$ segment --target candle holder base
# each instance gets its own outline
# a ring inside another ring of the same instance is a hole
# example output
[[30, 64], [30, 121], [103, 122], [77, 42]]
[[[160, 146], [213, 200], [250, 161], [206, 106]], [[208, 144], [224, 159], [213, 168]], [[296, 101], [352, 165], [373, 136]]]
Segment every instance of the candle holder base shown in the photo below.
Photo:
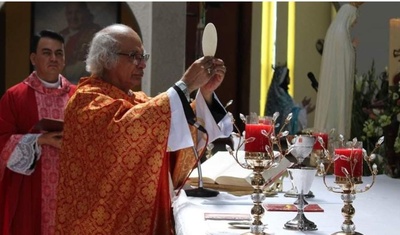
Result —
[[340, 231], [332, 234], [333, 235], [364, 235], [361, 233], [357, 232], [349, 233], [351, 232], [347, 233]]
[[264, 233], [266, 232], [259, 233], [255, 233], [247, 232], [240, 235], [272, 235], [275, 233]]
[[218, 195], [219, 193], [219, 191], [215, 191], [215, 190], [208, 189], [201, 187], [198, 188], [190, 189], [185, 190], [186, 195], [190, 197], [214, 197]]
[[[288, 191], [283, 195], [286, 197], [293, 198], [297, 198], [298, 196], [298, 194], [296, 190], [294, 189], [293, 191], [293, 189]], [[309, 193], [305, 194], [304, 197], [307, 198], [314, 198], [315, 196], [312, 191], [309, 191]]]
[[266, 225], [262, 225], [260, 226], [256, 226], [252, 228], [250, 232], [246, 232], [240, 235], [273, 235], [276, 233], [273, 233], [267, 229], [266, 230]]
[[316, 224], [313, 222], [307, 219], [304, 214], [297, 214], [297, 216], [293, 219], [285, 223], [284, 228], [286, 229], [299, 231], [313, 231], [318, 229]]

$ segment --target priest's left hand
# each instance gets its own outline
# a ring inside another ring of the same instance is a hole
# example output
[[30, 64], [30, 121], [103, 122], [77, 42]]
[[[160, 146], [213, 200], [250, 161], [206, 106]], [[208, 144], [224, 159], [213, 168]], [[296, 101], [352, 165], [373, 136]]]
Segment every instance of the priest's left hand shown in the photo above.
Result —
[[217, 58], [213, 58], [213, 63], [210, 69], [211, 69], [210, 78], [208, 82], [200, 88], [200, 90], [207, 103], [210, 104], [212, 101], [212, 95], [214, 91], [218, 88], [224, 79], [226, 71], [226, 68], [224, 64], [223, 60]]

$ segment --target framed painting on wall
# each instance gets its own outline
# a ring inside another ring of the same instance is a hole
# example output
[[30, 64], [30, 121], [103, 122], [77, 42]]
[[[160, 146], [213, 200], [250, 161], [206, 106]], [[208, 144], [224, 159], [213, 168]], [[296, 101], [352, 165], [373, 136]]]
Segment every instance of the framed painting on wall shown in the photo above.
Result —
[[120, 3], [116, 2], [34, 2], [32, 5], [32, 36], [44, 29], [52, 30], [61, 34], [65, 40], [65, 66], [63, 74], [72, 83], [77, 84], [80, 78], [89, 75], [85, 69], [85, 60], [88, 46], [94, 34], [105, 26], [120, 22]]

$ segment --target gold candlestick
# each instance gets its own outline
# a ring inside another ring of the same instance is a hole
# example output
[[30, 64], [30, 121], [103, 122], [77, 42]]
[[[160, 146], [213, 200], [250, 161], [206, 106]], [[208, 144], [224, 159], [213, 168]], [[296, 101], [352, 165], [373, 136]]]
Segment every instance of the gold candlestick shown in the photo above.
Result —
[[[243, 233], [246, 235], [268, 235], [265, 231], [266, 227], [263, 223], [262, 220], [265, 210], [262, 205], [265, 198], [265, 195], [263, 191], [264, 187], [269, 184], [263, 176], [263, 172], [278, 165], [282, 159], [288, 152], [283, 150], [280, 143], [281, 138], [285, 138], [289, 133], [286, 131], [275, 134], [275, 122], [280, 113], [275, 113], [271, 120], [273, 128], [268, 132], [265, 130], [261, 130], [261, 137], [257, 138], [267, 138], [265, 148], [265, 152], [253, 152], [245, 151], [245, 157], [244, 162], [239, 160], [238, 154], [239, 150], [247, 143], [251, 143], [255, 141], [260, 142], [260, 140], [256, 140], [253, 136], [246, 139], [241, 135], [239, 130], [235, 124], [233, 117], [231, 115], [233, 124], [238, 132], [233, 134], [237, 140], [237, 146], [234, 146], [235, 151], [228, 145], [226, 145], [226, 149], [230, 154], [242, 168], [253, 170], [253, 175], [251, 179], [251, 184], [254, 189], [251, 198], [253, 202], [253, 206], [251, 210], [251, 214], [253, 218], [253, 222], [249, 224], [250, 232]], [[293, 114], [289, 114], [281, 130], [289, 123]], [[241, 120], [246, 124], [249, 119], [246, 119], [244, 115], [240, 114]], [[277, 146], [279, 154], [274, 154], [274, 146]], [[253, 113], [251, 116], [253, 117], [258, 115]]]
[[[384, 137], [381, 137], [376, 144], [373, 150], [369, 156], [364, 149], [363, 154], [363, 158], [366, 162], [370, 171], [372, 175], [372, 183], [368, 184], [362, 189], [358, 189], [358, 186], [363, 183], [359, 176], [353, 176], [354, 168], [350, 167], [349, 169], [342, 167], [342, 171], [346, 177], [336, 177], [335, 183], [339, 185], [339, 187], [329, 186], [326, 181], [326, 173], [330, 168], [334, 161], [342, 157], [334, 154], [332, 155], [326, 150], [325, 150], [329, 164], [326, 172], [323, 164], [321, 167], [323, 175], [323, 181], [328, 190], [335, 193], [340, 193], [344, 204], [341, 211], [344, 218], [344, 222], [342, 223], [341, 230], [332, 234], [333, 235], [363, 235], [360, 233], [355, 231], [356, 227], [352, 219], [355, 214], [355, 209], [352, 204], [356, 197], [356, 193], [362, 193], [368, 191], [372, 187], [375, 182], [377, 173], [377, 167], [374, 163], [371, 167], [371, 163], [374, 159], [374, 152], [380, 147], [384, 140]], [[354, 144], [358, 143], [356, 137], [353, 141]], [[353, 161], [350, 157], [348, 161]]]

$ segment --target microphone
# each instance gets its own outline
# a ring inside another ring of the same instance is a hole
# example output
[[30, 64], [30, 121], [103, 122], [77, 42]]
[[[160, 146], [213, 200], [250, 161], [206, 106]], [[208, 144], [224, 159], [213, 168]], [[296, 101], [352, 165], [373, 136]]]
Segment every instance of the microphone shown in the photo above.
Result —
[[311, 82], [311, 86], [315, 89], [314, 90], [318, 92], [318, 86], [319, 84], [314, 75], [312, 72], [309, 72], [307, 75], [307, 76]]
[[207, 131], [206, 130], [202, 125], [197, 122], [196, 122], [194, 118], [190, 119], [187, 120], [189, 124], [194, 126], [195, 127], [199, 130], [202, 131], [202, 132], [207, 134]]

